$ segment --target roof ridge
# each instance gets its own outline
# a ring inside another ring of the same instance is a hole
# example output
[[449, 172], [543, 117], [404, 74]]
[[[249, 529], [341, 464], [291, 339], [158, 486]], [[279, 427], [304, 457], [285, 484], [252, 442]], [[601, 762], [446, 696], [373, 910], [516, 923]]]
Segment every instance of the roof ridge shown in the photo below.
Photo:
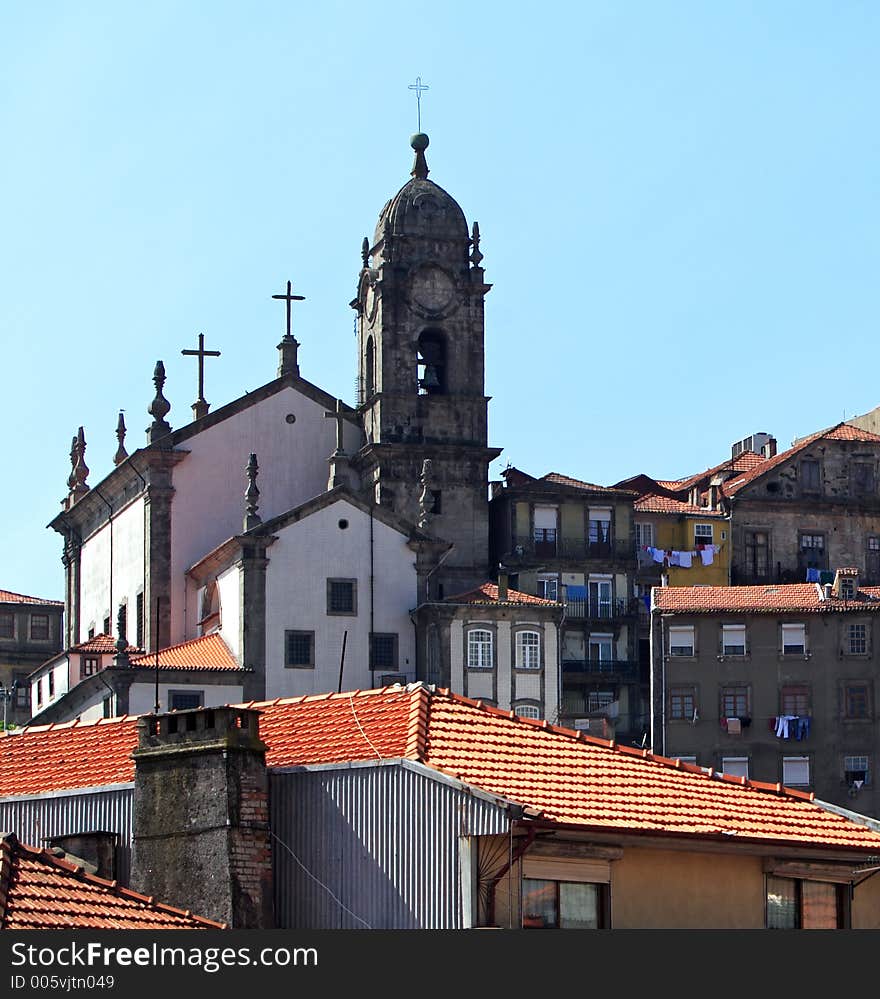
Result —
[[408, 719], [405, 749], [406, 758], [420, 762], [424, 762], [426, 756], [429, 714], [431, 702], [431, 690], [422, 682], [406, 687], [412, 694]]

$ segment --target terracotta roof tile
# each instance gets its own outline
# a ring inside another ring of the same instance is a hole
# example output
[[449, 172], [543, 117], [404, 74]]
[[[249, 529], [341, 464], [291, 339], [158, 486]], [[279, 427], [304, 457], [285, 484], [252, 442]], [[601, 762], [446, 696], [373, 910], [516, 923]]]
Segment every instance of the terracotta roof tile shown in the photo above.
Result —
[[123, 717], [87, 723], [73, 722], [13, 730], [0, 734], [0, 795], [27, 794], [50, 790], [61, 790], [132, 781], [134, 777], [133, 763], [130, 756], [137, 744], [136, 717]]
[[608, 487], [595, 484], [557, 473], [548, 473], [539, 480], [550, 484], [562, 485], [571, 488], [589, 491], [617, 493], [623, 490], [616, 487]]
[[[810, 794], [723, 776], [674, 761], [491, 708], [444, 691], [415, 685], [386, 687], [379, 690], [284, 699], [247, 704], [261, 712], [260, 733], [268, 747], [267, 764], [273, 767], [403, 758], [417, 760], [485, 791], [531, 808], [547, 820], [577, 827], [621, 832], [632, 831], [824, 848], [844, 847], [871, 853], [880, 852], [880, 833], [812, 803]], [[133, 718], [86, 726], [60, 726], [51, 730], [32, 730], [0, 738], [0, 793], [82, 786], [132, 778], [130, 755], [136, 740]], [[17, 763], [27, 767], [28, 779], [24, 781]]]
[[[159, 651], [159, 669], [241, 670], [241, 667], [220, 635], [215, 632]], [[145, 653], [131, 658], [131, 666], [156, 668], [156, 653]]]
[[788, 612], [809, 613], [880, 612], [880, 587], [863, 587], [858, 590], [857, 597], [845, 600], [835, 597], [823, 598], [818, 584], [814, 583], [731, 586], [690, 586], [654, 587], [651, 608], [666, 612], [705, 614], [731, 612], [784, 613]]
[[64, 606], [63, 601], [44, 599], [20, 594], [0, 589], [0, 603], [33, 604], [62, 607]]
[[[499, 592], [497, 584], [486, 582], [472, 590], [445, 598], [443, 602], [450, 603], [462, 603], [487, 604], [499, 602]], [[557, 602], [508, 588], [506, 603], [515, 604], [527, 604], [548, 606], [556, 606]]]
[[[71, 647], [68, 651], [74, 653], [116, 654], [116, 640], [110, 635], [102, 633]], [[142, 653], [143, 649], [128, 644], [125, 650], [129, 653]]]
[[720, 510], [711, 510], [695, 506], [688, 502], [657, 494], [646, 494], [635, 500], [634, 507], [636, 513], [666, 513], [683, 514], [700, 518], [724, 518], [725, 514]]
[[20, 844], [13, 837], [7, 836], [0, 841], [0, 928], [9, 930], [90, 929], [189, 930], [226, 928], [225, 924], [198, 917], [179, 909], [164, 905], [112, 882], [87, 873], [79, 866], [48, 851]]

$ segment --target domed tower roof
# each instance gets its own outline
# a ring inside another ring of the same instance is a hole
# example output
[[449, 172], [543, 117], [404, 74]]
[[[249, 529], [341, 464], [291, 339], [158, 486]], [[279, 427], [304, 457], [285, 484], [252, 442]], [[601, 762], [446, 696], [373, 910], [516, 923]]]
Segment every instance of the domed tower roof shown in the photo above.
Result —
[[387, 232], [393, 235], [406, 235], [452, 239], [468, 239], [468, 227], [463, 211], [454, 198], [438, 185], [427, 179], [428, 171], [425, 154], [430, 139], [423, 133], [417, 133], [411, 137], [411, 145], [415, 152], [415, 159], [412, 171], [412, 177], [382, 209], [375, 232], [374, 243], [378, 244]]

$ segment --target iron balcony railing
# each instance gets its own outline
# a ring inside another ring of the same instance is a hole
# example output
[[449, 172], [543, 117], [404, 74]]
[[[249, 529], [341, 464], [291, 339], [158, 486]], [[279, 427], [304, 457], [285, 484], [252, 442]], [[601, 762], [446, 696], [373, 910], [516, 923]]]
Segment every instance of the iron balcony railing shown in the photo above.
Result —
[[518, 559], [525, 561], [540, 559], [583, 560], [588, 559], [621, 562], [619, 561], [634, 562], [637, 557], [632, 541], [618, 541], [614, 540], [590, 542], [585, 539], [569, 539], [560, 537], [554, 530], [535, 531], [535, 537], [530, 539], [518, 539], [511, 551], [504, 555], [505, 562]]
[[635, 615], [638, 611], [637, 602], [623, 598], [613, 598], [605, 601], [573, 598], [567, 596], [563, 598], [566, 608], [567, 617], [576, 618], [606, 620]]
[[613, 675], [622, 679], [639, 679], [639, 662], [624, 660], [575, 660], [569, 659], [563, 661], [564, 682], [569, 679], [576, 680], [580, 677], [594, 676], [599, 675], [608, 676]]

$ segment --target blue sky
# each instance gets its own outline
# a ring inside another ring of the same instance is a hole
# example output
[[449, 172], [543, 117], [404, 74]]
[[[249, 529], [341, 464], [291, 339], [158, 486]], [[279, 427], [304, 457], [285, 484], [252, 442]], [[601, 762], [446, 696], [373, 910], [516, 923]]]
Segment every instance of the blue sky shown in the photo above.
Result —
[[353, 404], [356, 368], [352, 310], [363, 235], [371, 234], [383, 203], [408, 179], [417, 106], [408, 85], [421, 75], [430, 178], [451, 192], [480, 227], [487, 279], [486, 344], [491, 444], [505, 448], [492, 477], [508, 462], [535, 474], [556, 471], [606, 485], [640, 471], [668, 479], [722, 461], [732, 442], [756, 430], [774, 433], [783, 447], [799, 436], [880, 405], [877, 381], [878, 137], [880, 6], [869, 2], [758, 2], [407, 3], [83, 3], [6, 4], [0, 14], [0, 186], [3, 192], [0, 289], [5, 467], [0, 502], [1, 588], [58, 599], [63, 596], [60, 537], [46, 529], [66, 491], [71, 437], [84, 425], [93, 486], [112, 468], [118, 410], [125, 409], [129, 451], [144, 444], [155, 360], [165, 361], [171, 426], [187, 423], [196, 393], [196, 364], [179, 353], [203, 334], [222, 357], [207, 362], [205, 395], [214, 409], [274, 377], [284, 308], [270, 299], [290, 279], [305, 299], [294, 314], [303, 376]]

